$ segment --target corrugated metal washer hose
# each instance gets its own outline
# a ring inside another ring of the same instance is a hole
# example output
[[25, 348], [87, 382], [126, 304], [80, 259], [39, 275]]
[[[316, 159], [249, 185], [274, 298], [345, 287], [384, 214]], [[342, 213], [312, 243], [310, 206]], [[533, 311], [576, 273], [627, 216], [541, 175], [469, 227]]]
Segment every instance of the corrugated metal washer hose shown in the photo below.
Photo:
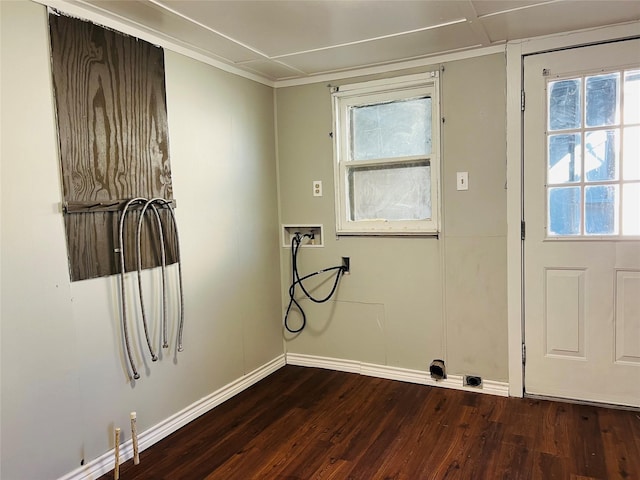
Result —
[[132, 357], [130, 343], [128, 333], [127, 318], [126, 299], [124, 277], [126, 272], [125, 267], [125, 250], [123, 236], [125, 218], [130, 207], [135, 204], [140, 204], [147, 201], [146, 198], [138, 197], [132, 199], [127, 202], [123, 209], [120, 217], [119, 230], [119, 246], [121, 274], [121, 291], [122, 313], [122, 323], [124, 338], [125, 348], [134, 379], [139, 379], [140, 377]]
[[180, 312], [180, 316], [177, 341], [177, 351], [181, 353], [184, 349], [183, 344], [184, 314], [184, 299], [183, 284], [180, 247], [177, 223], [175, 218], [174, 209], [172, 202], [158, 198], [158, 202], [163, 203], [168, 208], [174, 229], [175, 234], [176, 252], [176, 258], [178, 271], [179, 291]]
[[163, 228], [161, 219], [157, 209], [154, 203], [164, 200], [159, 198], [154, 198], [146, 202], [141, 211], [137, 225], [136, 236], [137, 274], [139, 297], [143, 326], [146, 340], [151, 356], [153, 362], [157, 361], [158, 357], [154, 352], [150, 340], [147, 320], [143, 296], [141, 275], [142, 269], [141, 240], [141, 233], [144, 216], [148, 208], [150, 207], [156, 219], [161, 253], [161, 273], [162, 295], [162, 315], [161, 319], [162, 323], [163, 339], [162, 348], [168, 348], [167, 337], [166, 310], [166, 257]]
[[143, 297], [141, 275], [142, 266], [141, 255], [141, 237], [142, 225], [145, 213], [150, 208], [153, 213], [157, 223], [161, 254], [162, 276], [162, 320], [163, 348], [168, 348], [167, 332], [166, 261], [165, 236], [161, 218], [157, 207], [168, 207], [175, 234], [176, 250], [176, 260], [178, 265], [180, 314], [177, 342], [177, 348], [179, 352], [183, 351], [184, 305], [184, 299], [181, 260], [178, 231], [172, 202], [162, 198], [155, 198], [149, 199], [138, 197], [127, 202], [122, 211], [119, 226], [119, 243], [121, 283], [122, 320], [125, 348], [134, 380], [140, 378], [132, 356], [128, 331], [126, 301], [126, 292], [124, 282], [124, 277], [126, 272], [125, 261], [124, 225], [126, 216], [130, 207], [144, 204], [139, 217], [136, 232], [136, 245], [137, 275], [140, 305], [145, 336], [152, 360], [156, 361], [158, 357], [154, 351], [151, 343]]

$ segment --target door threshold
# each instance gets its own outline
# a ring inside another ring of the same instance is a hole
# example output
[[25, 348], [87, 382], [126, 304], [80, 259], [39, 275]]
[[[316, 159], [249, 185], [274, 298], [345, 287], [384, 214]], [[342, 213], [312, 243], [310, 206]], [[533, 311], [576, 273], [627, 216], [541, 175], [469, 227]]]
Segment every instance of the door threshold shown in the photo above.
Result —
[[640, 407], [625, 405], [601, 402], [574, 399], [535, 394], [525, 393], [524, 394], [524, 398], [557, 402], [605, 408], [640, 412]]

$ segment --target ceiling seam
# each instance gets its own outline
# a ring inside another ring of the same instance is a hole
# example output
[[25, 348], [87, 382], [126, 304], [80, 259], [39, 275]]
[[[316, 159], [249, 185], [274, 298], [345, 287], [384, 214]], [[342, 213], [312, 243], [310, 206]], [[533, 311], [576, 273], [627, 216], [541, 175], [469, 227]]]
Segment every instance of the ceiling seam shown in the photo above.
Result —
[[464, 3], [460, 3], [464, 13], [468, 20], [468, 24], [471, 29], [482, 41], [482, 45], [485, 46], [491, 45], [492, 41], [485, 28], [481, 21], [479, 19], [475, 8], [472, 0], [468, 0]]
[[481, 19], [499, 15], [501, 15], [518, 11], [533, 8], [551, 4], [558, 3], [565, 0], [550, 0], [533, 4], [525, 5], [495, 12], [479, 15], [478, 18]]
[[225, 39], [242, 47], [266, 59], [271, 59], [271, 57], [263, 52], [241, 42], [215, 29], [193, 19], [186, 15], [181, 13], [174, 9], [165, 5], [157, 0], [147, 0], [148, 2], [153, 4], [164, 10], [169, 12], [208, 31], [220, 36]]
[[444, 27], [467, 22], [467, 18], [462, 18], [431, 26], [385, 35], [358, 40], [349, 42], [311, 49], [272, 56], [271, 59], [275, 60], [288, 57], [305, 54], [312, 53], [340, 48], [387, 39], [398, 37], [420, 32], [432, 30]]

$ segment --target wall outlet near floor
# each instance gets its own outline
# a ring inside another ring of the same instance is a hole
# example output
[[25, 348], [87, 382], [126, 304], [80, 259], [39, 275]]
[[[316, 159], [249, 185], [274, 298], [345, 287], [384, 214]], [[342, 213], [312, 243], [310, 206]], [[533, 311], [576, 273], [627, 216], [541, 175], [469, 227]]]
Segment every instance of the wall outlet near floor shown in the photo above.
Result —
[[468, 375], [464, 375], [463, 384], [465, 386], [480, 388], [482, 388], [482, 377], [478, 376]]

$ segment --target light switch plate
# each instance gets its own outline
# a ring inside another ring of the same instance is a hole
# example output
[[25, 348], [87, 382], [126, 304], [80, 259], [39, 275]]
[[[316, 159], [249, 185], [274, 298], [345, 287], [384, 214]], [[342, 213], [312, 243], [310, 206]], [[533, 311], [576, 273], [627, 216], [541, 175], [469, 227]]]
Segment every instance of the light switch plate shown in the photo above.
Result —
[[457, 172], [457, 190], [468, 190], [468, 172]]

